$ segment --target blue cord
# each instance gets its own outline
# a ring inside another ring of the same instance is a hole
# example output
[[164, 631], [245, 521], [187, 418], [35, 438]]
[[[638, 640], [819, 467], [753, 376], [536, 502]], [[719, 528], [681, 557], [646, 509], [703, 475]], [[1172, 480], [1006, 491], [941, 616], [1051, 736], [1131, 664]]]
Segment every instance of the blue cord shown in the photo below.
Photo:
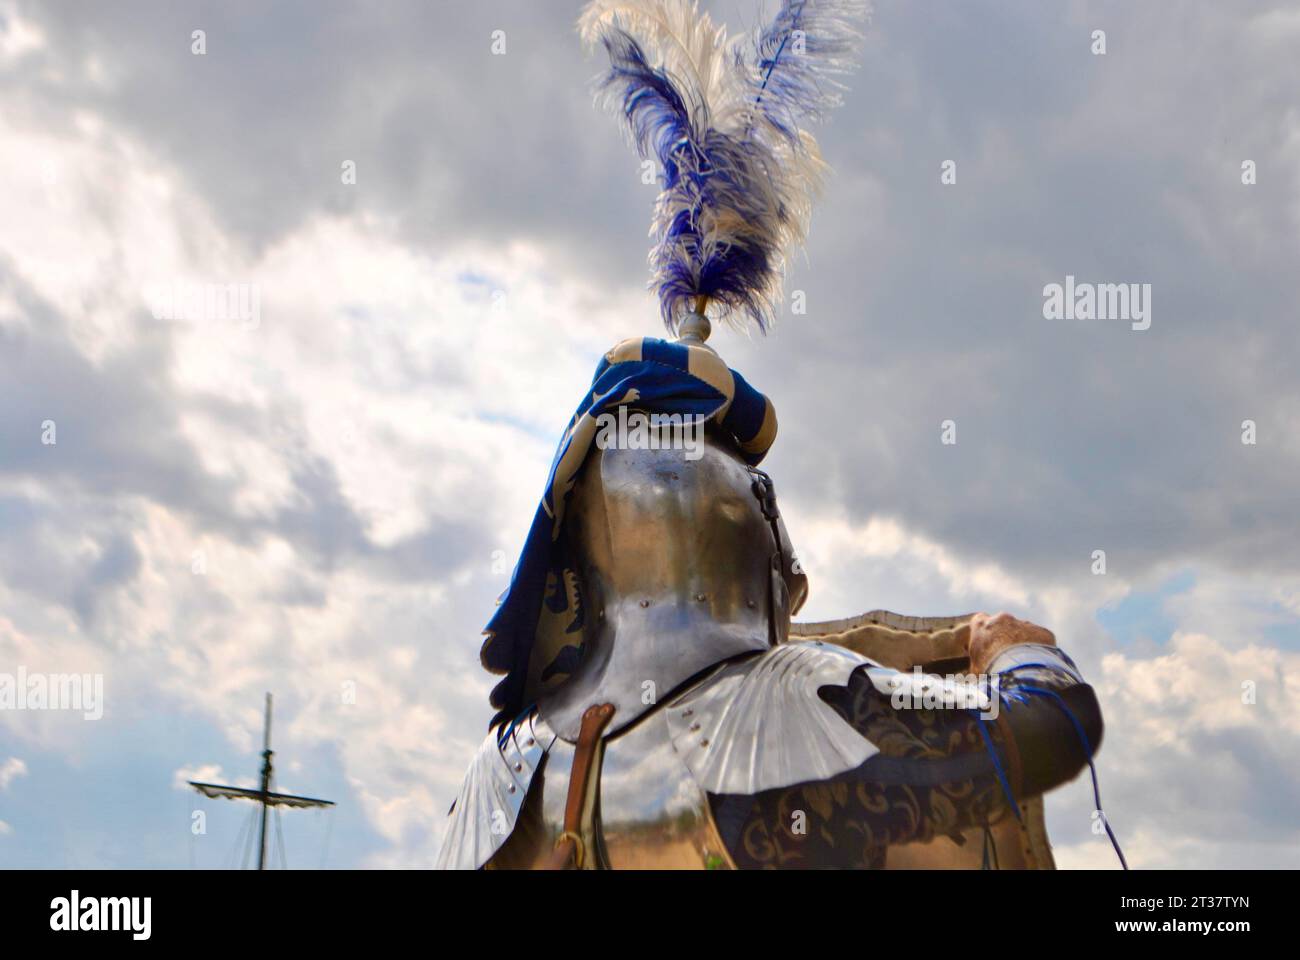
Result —
[[507, 725], [503, 728], [502, 732], [498, 737], [498, 748], [502, 748], [507, 739], [522, 720], [530, 714], [535, 709], [535, 704], [530, 704]]
[[[1063, 711], [1072, 724], [1084, 748], [1089, 768], [1094, 791], [1094, 798], [1097, 811], [1101, 814], [1103, 825], [1124, 870], [1129, 869], [1126, 859], [1102, 807], [1099, 789], [1099, 783], [1095, 767], [1093, 749], [1081, 724], [1058, 692], [1034, 686], [1021, 685], [1014, 689], [1014, 693], [1027, 693], [1048, 697]], [[1014, 665], [1003, 673], [1011, 673], [1018, 669], [1034, 666], [1047, 666], [1035, 664]], [[992, 752], [992, 744], [985, 732], [985, 740]], [[1024, 703], [1029, 702], [1024, 697], [1014, 697], [1018, 701]], [[983, 719], [979, 718], [983, 732]], [[1001, 770], [999, 766], [998, 771], [1001, 777]], [[994, 757], [995, 766], [998, 760]]]
[[977, 713], [975, 713], [978, 727], [983, 737], [994, 766], [997, 775], [1008, 801], [1017, 819], [1022, 821], [1022, 816], [1011, 789], [995, 747], [987, 730], [984, 718]]

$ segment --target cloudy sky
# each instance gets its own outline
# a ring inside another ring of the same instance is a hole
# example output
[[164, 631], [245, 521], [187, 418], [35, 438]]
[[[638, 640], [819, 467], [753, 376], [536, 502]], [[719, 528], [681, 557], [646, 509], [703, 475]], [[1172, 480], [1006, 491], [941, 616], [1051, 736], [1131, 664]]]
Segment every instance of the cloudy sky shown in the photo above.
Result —
[[[653, 194], [613, 120], [593, 110], [589, 82], [598, 70], [574, 37], [577, 1], [0, 3], [0, 671], [102, 674], [105, 714], [0, 710], [0, 866], [178, 867], [238, 864], [248, 809], [187, 792], [189, 777], [253, 784], [264, 690], [275, 691], [278, 786], [339, 801], [333, 812], [287, 814], [282, 829], [290, 866], [425, 866], [435, 858], [445, 813], [490, 715], [478, 636], [513, 565], [559, 435], [601, 353], [618, 339], [658, 333], [657, 307], [645, 289], [645, 234]], [[765, 338], [720, 330], [713, 345], [777, 404], [782, 433], [767, 463], [813, 588], [801, 619], [832, 619], [880, 607], [916, 615], [1007, 609], [1050, 626], [1099, 690], [1109, 727], [1098, 765], [1105, 808], [1135, 867], [1300, 865], [1300, 508], [1300, 352], [1294, 278], [1300, 259], [1300, 8], [1287, 3], [880, 2], [846, 104], [820, 135], [835, 174], [786, 287], [807, 301]], [[1125, 319], [1044, 319], [1044, 286], [1078, 282], [1151, 284], [1151, 328], [1136, 332]], [[1093, 803], [1085, 777], [1049, 798], [1049, 824], [1060, 866], [1113, 868], [1111, 849], [1089, 829]], [[155, 319], [157, 290], [242, 283], [258, 293], [256, 317]], [[754, 0], [707, 4], [735, 32], [761, 22]]]

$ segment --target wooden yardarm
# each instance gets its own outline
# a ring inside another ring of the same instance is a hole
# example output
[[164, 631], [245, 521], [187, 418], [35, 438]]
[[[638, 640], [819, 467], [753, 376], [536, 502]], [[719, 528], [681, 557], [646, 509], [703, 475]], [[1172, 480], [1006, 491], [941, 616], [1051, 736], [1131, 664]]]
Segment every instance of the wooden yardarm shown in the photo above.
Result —
[[332, 801], [275, 792], [271, 790], [273, 768], [272, 763], [273, 752], [270, 745], [271, 733], [272, 694], [266, 693], [263, 760], [260, 789], [256, 790], [232, 786], [189, 781], [190, 785], [203, 795], [212, 798], [241, 799], [253, 800], [261, 804], [259, 839], [258, 870], [265, 870], [267, 837], [266, 832], [268, 811], [271, 806], [284, 806], [297, 808], [329, 807], [335, 805]]

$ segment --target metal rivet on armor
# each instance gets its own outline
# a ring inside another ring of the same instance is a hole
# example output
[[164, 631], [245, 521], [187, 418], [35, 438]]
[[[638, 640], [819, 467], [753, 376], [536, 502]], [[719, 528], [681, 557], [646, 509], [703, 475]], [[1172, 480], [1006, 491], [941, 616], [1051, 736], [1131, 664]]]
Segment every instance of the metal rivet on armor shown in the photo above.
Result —
[[684, 710], [682, 716], [685, 717], [689, 717], [693, 715], [693, 709], [689, 709]]
[[696, 595], [696, 601], [703, 602], [707, 600], [707, 594], [701, 593]]
[[707, 748], [709, 745], [709, 739], [702, 739], [700, 742], [700, 746], [703, 748]]
[[526, 740], [526, 746], [531, 747], [535, 745], [535, 739], [531, 737]]
[[521, 772], [523, 768], [522, 763], [516, 763], [514, 766], [514, 770], [517, 772]]
[[598, 614], [598, 618], [603, 620], [605, 617], [605, 610], [601, 609]]
[[690, 730], [692, 732], [697, 732], [701, 729], [701, 725], [698, 722], [691, 725]]
[[516, 786], [512, 783], [508, 788], [508, 792], [512, 794], [516, 792]]
[[752, 608], [756, 607], [755, 601], [751, 599], [747, 599], [746, 602], [747, 607]]
[[640, 606], [643, 608], [647, 608], [649, 605], [649, 600], [644, 599], [640, 601]]

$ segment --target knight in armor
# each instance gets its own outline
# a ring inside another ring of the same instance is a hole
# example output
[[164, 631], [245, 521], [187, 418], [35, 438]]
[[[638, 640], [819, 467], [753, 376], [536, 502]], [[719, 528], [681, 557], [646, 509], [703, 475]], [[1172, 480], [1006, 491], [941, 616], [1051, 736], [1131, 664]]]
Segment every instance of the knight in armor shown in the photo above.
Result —
[[[626, 116], [642, 156], [655, 156], [662, 174], [651, 263], [671, 339], [637, 338], [617, 344], [604, 356], [558, 447], [543, 496], [509, 586], [485, 632], [481, 662], [503, 678], [491, 693], [496, 714], [450, 813], [438, 866], [450, 868], [778, 868], [946, 865], [992, 865], [1050, 866], [1038, 799], [1088, 766], [1102, 739], [1102, 721], [1095, 695], [1048, 630], [1003, 614], [928, 620], [885, 614], [813, 627], [791, 624], [808, 592], [769, 476], [758, 468], [777, 435], [775, 407], [707, 344], [713, 318], [748, 319], [764, 329], [779, 298], [784, 253], [802, 238], [824, 167], [805, 123], [831, 107], [859, 43], [864, 4], [850, 0], [789, 0], [750, 48], [716, 28], [689, 0], [594, 0], [578, 24], [587, 43], [604, 47], [612, 64], [603, 89]], [[630, 410], [703, 422], [703, 442], [688, 457], [665, 426], [654, 444], [603, 443], [608, 417]]]

